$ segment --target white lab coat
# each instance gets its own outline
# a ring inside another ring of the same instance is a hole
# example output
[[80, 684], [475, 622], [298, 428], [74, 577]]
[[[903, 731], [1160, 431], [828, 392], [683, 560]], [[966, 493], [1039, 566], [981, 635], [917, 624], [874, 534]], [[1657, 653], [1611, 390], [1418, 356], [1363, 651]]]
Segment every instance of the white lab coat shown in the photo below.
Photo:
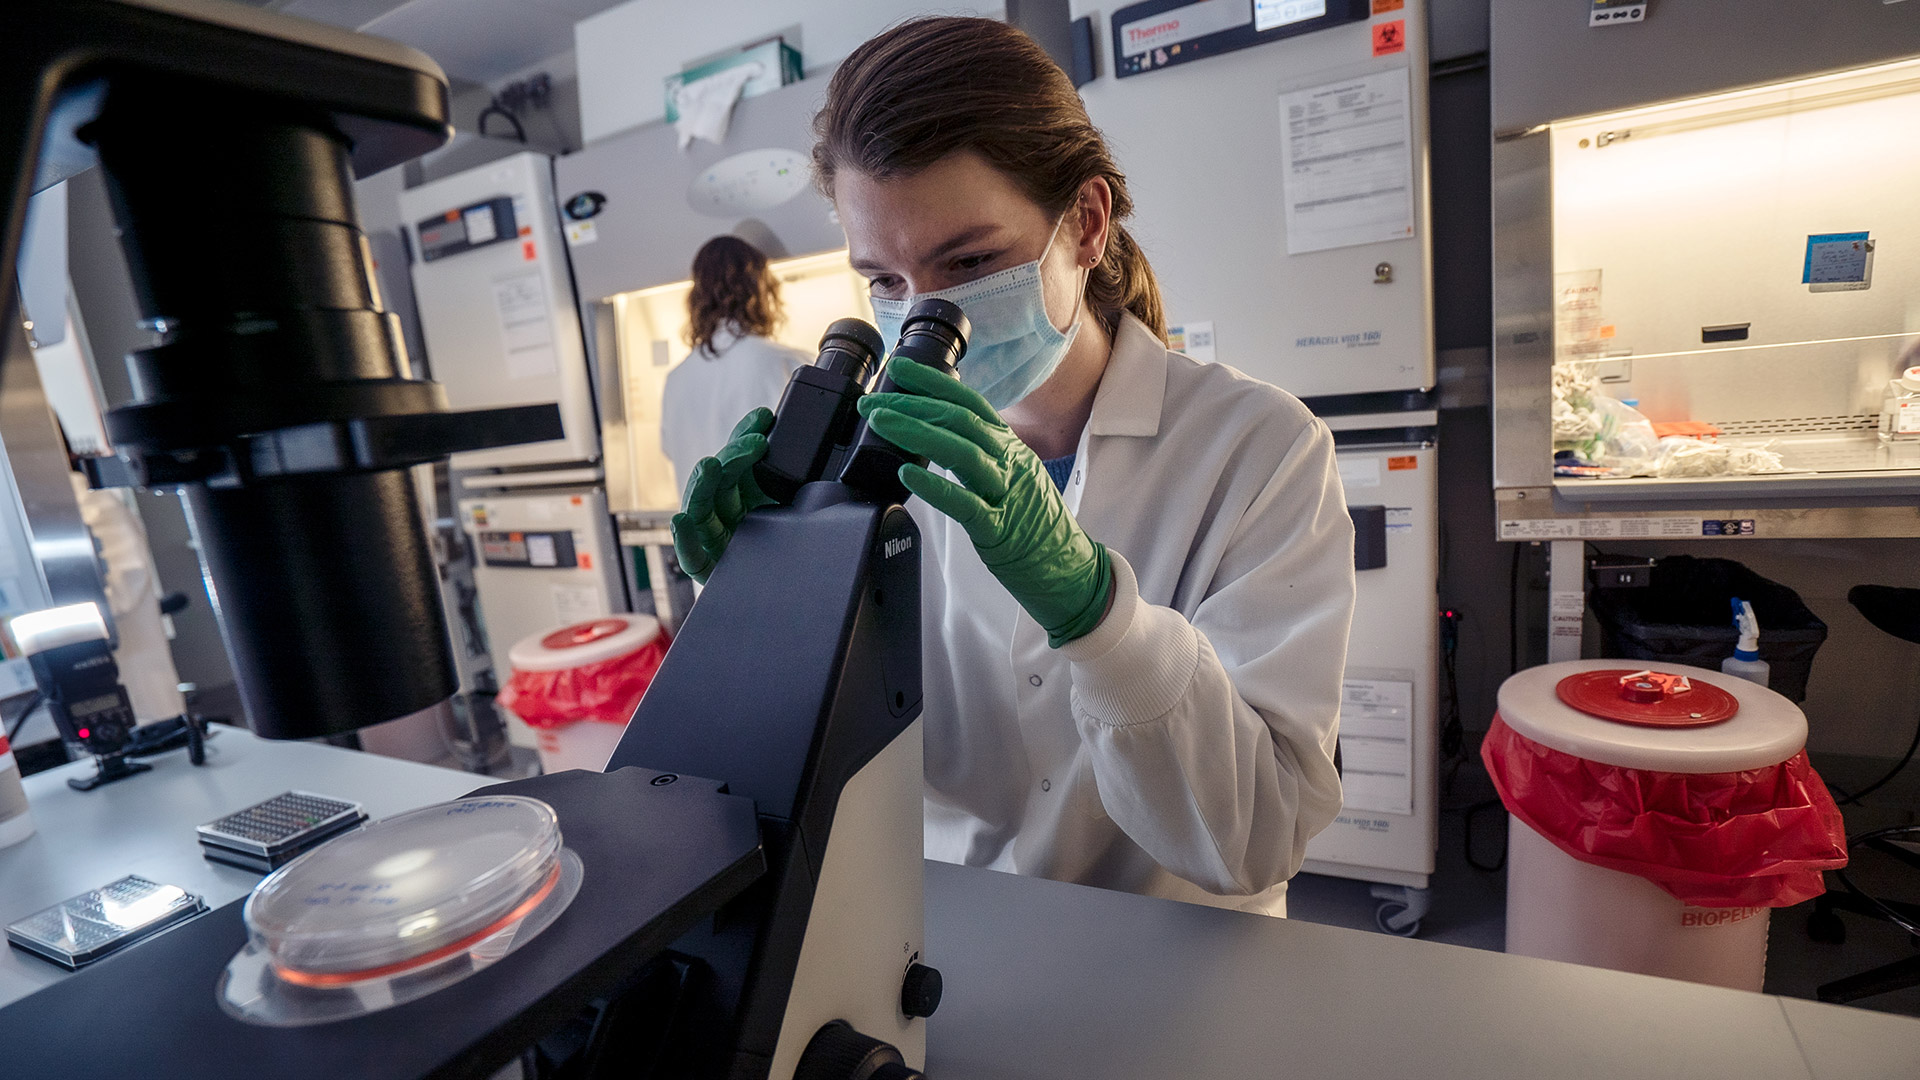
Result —
[[1291, 395], [1225, 367], [1173, 353], [1131, 316], [1120, 327], [1064, 497], [1080, 524], [1112, 553], [1116, 581], [1111, 611], [1095, 631], [1058, 649], [985, 568], [961, 527], [917, 501], [911, 504], [927, 545], [923, 594], [926, 764], [925, 841], [930, 858], [1211, 905], [1284, 915], [1286, 881], [1301, 866], [1307, 841], [1332, 821], [1343, 801], [1333, 758], [1343, 668], [1354, 601], [1353, 536], [1328, 429]]
[[713, 338], [711, 353], [698, 348], [668, 374], [663, 393], [661, 424], [662, 449], [674, 468], [676, 489], [683, 489], [694, 465], [703, 457], [714, 455], [726, 444], [735, 425], [754, 407], [776, 407], [793, 370], [811, 363], [814, 358], [796, 349], [756, 336], [743, 336], [724, 329]]
[[159, 604], [159, 584], [144, 526], [119, 489], [93, 490], [77, 472], [69, 475], [84, 524], [99, 544], [100, 556], [106, 565], [105, 594], [119, 640], [113, 655], [138, 723], [147, 723], [181, 715], [186, 709]]

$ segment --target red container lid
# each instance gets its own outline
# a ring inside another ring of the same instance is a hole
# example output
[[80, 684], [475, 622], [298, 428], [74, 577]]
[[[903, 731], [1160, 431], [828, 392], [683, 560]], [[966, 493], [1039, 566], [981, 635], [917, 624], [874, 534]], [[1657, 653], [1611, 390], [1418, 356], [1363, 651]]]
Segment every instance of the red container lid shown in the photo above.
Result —
[[1568, 675], [1556, 684], [1556, 695], [1567, 705], [1589, 715], [1621, 723], [1655, 727], [1697, 727], [1725, 722], [1738, 714], [1739, 704], [1732, 694], [1709, 683], [1676, 674], [1638, 669], [1601, 669]]

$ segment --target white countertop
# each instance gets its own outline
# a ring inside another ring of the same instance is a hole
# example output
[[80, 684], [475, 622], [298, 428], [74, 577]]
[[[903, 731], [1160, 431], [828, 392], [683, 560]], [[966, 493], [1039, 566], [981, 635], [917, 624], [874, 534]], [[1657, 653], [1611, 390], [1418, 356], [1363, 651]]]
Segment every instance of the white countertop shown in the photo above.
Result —
[[[938, 1080], [1086, 1077], [1104, 1080], [1241, 1080], [1246, 1077], [1376, 1078], [1401, 1076], [1596, 1080], [1655, 1077], [1823, 1080], [1920, 1077], [1920, 1020], [1173, 902], [941, 864], [927, 864], [927, 959], [945, 974], [945, 1000], [929, 1024], [929, 1075]], [[9, 922], [131, 872], [187, 888], [215, 907], [244, 896], [260, 876], [202, 859], [193, 826], [296, 787], [359, 802], [376, 818], [463, 794], [489, 781], [484, 777], [315, 744], [268, 742], [237, 729], [222, 729], [203, 768], [191, 767], [181, 751], [153, 759], [154, 771], [84, 794], [65, 787], [65, 778], [93, 768], [82, 762], [25, 781], [39, 833], [0, 853], [0, 922]], [[66, 976], [61, 969], [12, 948], [0, 948], [0, 1007]]]
[[1243, 1080], [1250, 1077], [1347, 1078], [1433, 1077], [1592, 1080], [1738, 1078], [1742, 1080], [1913, 1080], [1920, 1075], [1920, 1020], [1892, 1015], [1137, 896], [930, 862], [927, 871], [927, 961], [944, 973], [945, 998], [929, 1025], [929, 1075], [937, 1080], [1097, 1077], [1101, 1080]]
[[[93, 772], [92, 761], [77, 762], [28, 777], [24, 782], [37, 831], [28, 841], [0, 850], [0, 927], [130, 873], [200, 894], [211, 909], [249, 894], [262, 875], [202, 858], [195, 827], [294, 788], [361, 803], [372, 819], [457, 797], [493, 781], [486, 777], [312, 743], [266, 741], [238, 728], [215, 727], [204, 766], [191, 766], [183, 748], [148, 759], [154, 770], [86, 792], [73, 791], [64, 781]], [[0, 943], [0, 1008], [68, 975], [62, 968]]]

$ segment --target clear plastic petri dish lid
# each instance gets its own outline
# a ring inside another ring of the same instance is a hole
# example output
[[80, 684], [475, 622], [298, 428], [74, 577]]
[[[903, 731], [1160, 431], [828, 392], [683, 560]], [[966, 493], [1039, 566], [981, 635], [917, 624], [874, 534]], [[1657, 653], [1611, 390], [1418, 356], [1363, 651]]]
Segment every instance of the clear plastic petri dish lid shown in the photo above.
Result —
[[316, 989], [405, 975], [469, 950], [527, 915], [550, 896], [560, 881], [562, 840], [556, 813], [542, 801], [519, 796], [482, 796], [443, 803], [385, 818], [328, 842], [267, 876], [254, 890], [243, 909], [252, 951], [263, 954], [280, 980]]

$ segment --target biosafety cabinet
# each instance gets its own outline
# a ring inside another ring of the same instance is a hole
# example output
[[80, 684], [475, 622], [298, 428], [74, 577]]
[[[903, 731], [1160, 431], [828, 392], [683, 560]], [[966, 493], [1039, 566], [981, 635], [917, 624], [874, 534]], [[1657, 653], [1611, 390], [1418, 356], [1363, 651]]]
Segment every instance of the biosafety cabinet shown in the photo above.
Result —
[[[629, 466], [619, 508], [631, 517], [676, 513], [685, 478], [676, 476], [660, 445], [662, 397], [667, 375], [692, 354], [686, 338], [691, 280], [680, 280], [657, 286], [615, 293], [594, 305], [606, 342], [601, 356], [617, 368], [623, 428], [609, 439], [610, 453], [623, 451]], [[785, 319], [772, 336], [779, 342], [813, 355], [827, 326], [841, 318], [873, 319], [865, 280], [851, 269], [844, 248], [818, 254], [770, 261], [769, 270], [779, 279]]]
[[1501, 540], [1762, 538], [1920, 535], [1920, 438], [1883, 438], [1879, 429], [1889, 381], [1920, 360], [1920, 138], [1920, 8], [1906, 5], [1759, 2], [1656, 5], [1642, 24], [1588, 27], [1561, 6], [1500, 0], [1493, 7], [1495, 330], [1494, 354], [1495, 480]]

